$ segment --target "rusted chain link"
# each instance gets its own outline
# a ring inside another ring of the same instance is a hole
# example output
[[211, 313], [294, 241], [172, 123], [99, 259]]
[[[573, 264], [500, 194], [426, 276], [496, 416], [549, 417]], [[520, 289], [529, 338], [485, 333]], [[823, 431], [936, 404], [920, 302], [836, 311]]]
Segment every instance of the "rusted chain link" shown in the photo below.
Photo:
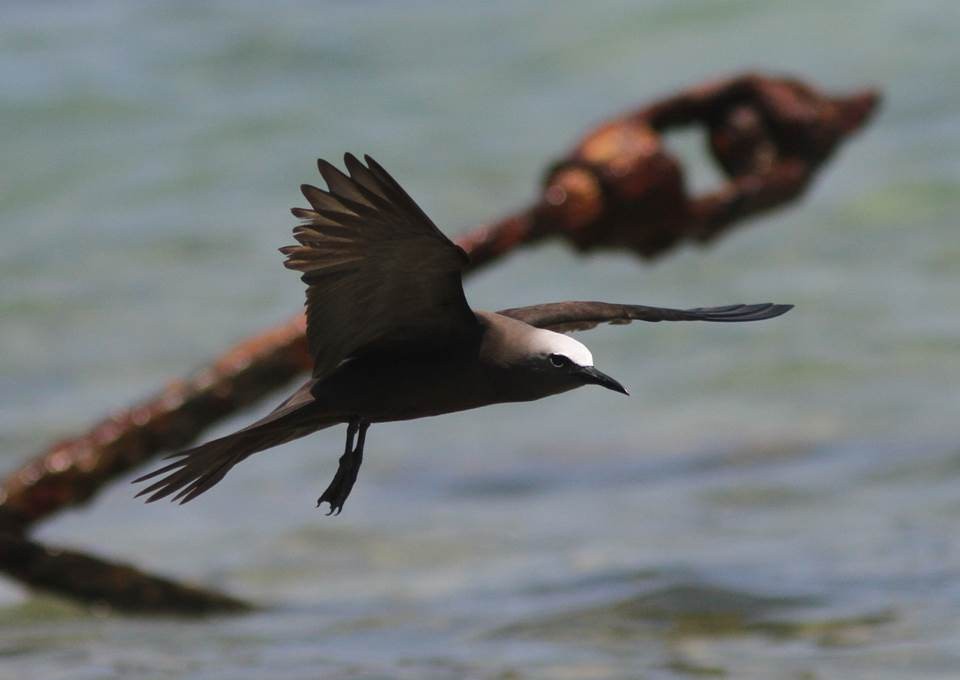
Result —
[[22, 536], [0, 533], [0, 570], [31, 587], [62, 595], [91, 605], [106, 604], [121, 611], [178, 614], [198, 614], [248, 611], [251, 607], [247, 603], [228, 596], [143, 573], [132, 566], [111, 562], [75, 551], [45, 546]]

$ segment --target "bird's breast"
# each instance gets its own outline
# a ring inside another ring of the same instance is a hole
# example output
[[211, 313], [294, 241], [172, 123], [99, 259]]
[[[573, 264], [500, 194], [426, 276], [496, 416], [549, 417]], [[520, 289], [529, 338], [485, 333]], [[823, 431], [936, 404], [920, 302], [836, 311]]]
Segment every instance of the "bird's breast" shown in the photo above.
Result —
[[468, 357], [433, 356], [389, 359], [355, 359], [345, 363], [333, 374], [314, 388], [314, 397], [328, 410], [334, 410], [347, 416], [358, 415], [373, 422], [412, 419], [471, 409], [503, 401], [495, 371]]

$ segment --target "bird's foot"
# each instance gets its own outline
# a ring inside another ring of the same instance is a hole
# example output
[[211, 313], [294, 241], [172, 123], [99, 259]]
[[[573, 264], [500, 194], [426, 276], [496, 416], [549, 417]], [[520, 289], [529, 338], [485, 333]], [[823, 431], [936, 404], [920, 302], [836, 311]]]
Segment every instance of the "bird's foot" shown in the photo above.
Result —
[[[333, 480], [317, 501], [318, 508], [325, 502], [330, 504], [330, 509], [326, 516], [339, 515], [356, 481], [363, 459], [363, 452], [366, 434], [369, 424], [358, 417], [349, 421], [344, 452], [339, 461], [338, 469]], [[358, 437], [354, 447], [354, 436]]]
[[329, 503], [330, 509], [326, 516], [339, 515], [356, 481], [362, 460], [362, 456], [352, 451], [340, 457], [338, 469], [331, 483], [319, 498], [317, 502], [318, 509], [324, 502]]

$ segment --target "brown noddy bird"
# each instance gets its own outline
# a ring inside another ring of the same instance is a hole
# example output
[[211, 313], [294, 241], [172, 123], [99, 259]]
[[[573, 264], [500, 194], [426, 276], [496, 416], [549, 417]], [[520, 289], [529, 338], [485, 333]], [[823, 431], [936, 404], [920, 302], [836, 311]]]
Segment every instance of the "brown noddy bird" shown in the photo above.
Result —
[[563, 333], [592, 328], [602, 323], [628, 323], [634, 320], [740, 322], [767, 319], [786, 313], [793, 306], [768, 303], [679, 310], [646, 306], [576, 301], [543, 304], [492, 312], [471, 310], [463, 293], [461, 275], [469, 257], [437, 228], [399, 184], [373, 159], [365, 155], [366, 166], [349, 153], [344, 157], [348, 176], [323, 159], [317, 162], [328, 191], [305, 184], [300, 189], [313, 208], [291, 210], [303, 222], [292, 231], [298, 245], [284, 247], [285, 266], [301, 272], [306, 285], [307, 346], [315, 361], [311, 379], [265, 417], [235, 433], [170, 456], [174, 461], [138, 479], [134, 483], [161, 477], [139, 492], [151, 502], [173, 495], [172, 501], [188, 502], [217, 484], [235, 464], [256, 453], [340, 423], [348, 424], [345, 448], [334, 478], [316, 504], [329, 503], [331, 513], [339, 514], [356, 480], [370, 424], [426, 417], [500, 403], [535, 400], [591, 384], [628, 394], [621, 384], [596, 368], [589, 348]]

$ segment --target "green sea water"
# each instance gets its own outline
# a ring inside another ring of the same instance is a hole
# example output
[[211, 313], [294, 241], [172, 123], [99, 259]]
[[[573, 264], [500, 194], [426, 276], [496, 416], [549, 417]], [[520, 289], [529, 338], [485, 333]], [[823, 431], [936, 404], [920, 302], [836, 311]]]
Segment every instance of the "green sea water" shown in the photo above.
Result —
[[[960, 92], [956, 84], [960, 14], [952, 2], [380, 2], [10, 2], [0, 4], [0, 463], [9, 470], [45, 446], [202, 364], [229, 343], [286, 318], [302, 304], [302, 285], [281, 263], [301, 182], [318, 182], [314, 159], [369, 152], [390, 169], [447, 233], [454, 234], [523, 205], [534, 196], [542, 170], [595, 121], [684, 86], [749, 68], [793, 74], [839, 92], [872, 84], [886, 95], [879, 117], [829, 164], [803, 201], [746, 225], [708, 249], [687, 248], [650, 266], [622, 253], [578, 257], [558, 244], [529, 249], [470, 278], [466, 294], [475, 307], [493, 309], [558, 299], [601, 299], [678, 306], [773, 300], [798, 305], [782, 320], [739, 326], [667, 324], [605, 328], [583, 335], [601, 368], [626, 384], [632, 397], [587, 388], [551, 400], [372, 428], [360, 481], [341, 517], [326, 518], [312, 506], [334, 471], [344, 432], [329, 430], [247, 461], [211, 493], [188, 506], [141, 505], [125, 482], [41, 527], [39, 537], [236, 593], [265, 605], [256, 615], [188, 621], [131, 617], [77, 607], [0, 580], [0, 678], [374, 679], [755, 678], [957, 678], [960, 670]], [[693, 133], [670, 139], [703, 188], [717, 179]], [[214, 435], [239, 427], [271, 406], [268, 402], [216, 428]]]

